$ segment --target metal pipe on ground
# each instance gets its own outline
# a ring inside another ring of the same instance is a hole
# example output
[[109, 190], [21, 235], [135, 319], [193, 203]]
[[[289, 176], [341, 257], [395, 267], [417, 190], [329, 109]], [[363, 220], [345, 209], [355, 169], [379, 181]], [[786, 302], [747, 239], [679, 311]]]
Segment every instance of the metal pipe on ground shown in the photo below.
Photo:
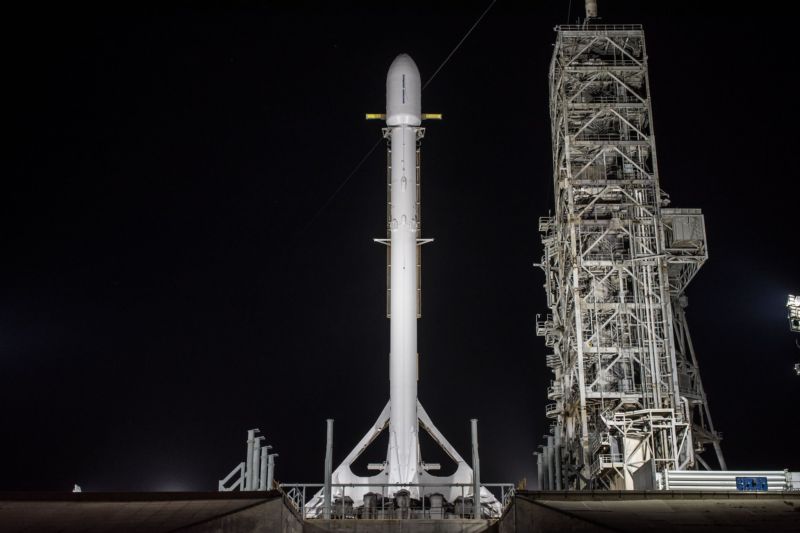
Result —
[[554, 439], [552, 435], [547, 437], [546, 455], [547, 465], [547, 484], [548, 490], [554, 490], [555, 486], [554, 477]]
[[537, 488], [539, 491], [544, 490], [544, 483], [545, 475], [543, 461], [543, 452], [534, 452], [537, 457], [537, 483], [538, 481]]
[[555, 486], [555, 490], [562, 490], [562, 486], [561, 457], [560, 434], [559, 427], [556, 428], [554, 443], [555, 443], [554, 452], [554, 460]]

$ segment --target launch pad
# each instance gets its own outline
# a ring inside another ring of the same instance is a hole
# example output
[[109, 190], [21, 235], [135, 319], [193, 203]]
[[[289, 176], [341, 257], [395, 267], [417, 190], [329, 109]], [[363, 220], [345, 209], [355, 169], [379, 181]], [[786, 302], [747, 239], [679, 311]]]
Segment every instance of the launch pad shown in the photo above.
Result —
[[800, 515], [800, 492], [749, 494], [722, 492], [672, 491], [646, 491], [556, 492], [520, 491], [515, 494], [506, 513], [500, 519], [420, 520], [379, 519], [369, 520], [303, 520], [292, 504], [278, 490], [227, 493], [0, 493], [0, 525], [5, 533], [97, 533], [111, 531], [118, 533], [165, 533], [176, 531], [191, 533], [245, 532], [252, 533], [320, 533], [324, 532], [401, 533], [412, 531], [427, 533], [546, 533], [566, 531], [589, 533], [621, 532], [626, 533], [650, 532], [767, 531], [777, 533], [795, 531]]

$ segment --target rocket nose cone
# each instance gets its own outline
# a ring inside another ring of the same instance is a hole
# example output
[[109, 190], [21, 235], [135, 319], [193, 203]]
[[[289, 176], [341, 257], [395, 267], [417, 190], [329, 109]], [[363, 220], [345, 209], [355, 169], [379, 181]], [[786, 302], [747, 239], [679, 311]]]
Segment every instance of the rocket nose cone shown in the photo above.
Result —
[[386, 85], [387, 108], [386, 113], [387, 119], [387, 125], [393, 126], [403, 124], [416, 126], [421, 124], [421, 89], [420, 74], [416, 64], [408, 54], [400, 54], [393, 61], [388, 71]]
[[418, 78], [420, 77], [418, 68], [411, 56], [405, 53], [401, 53], [395, 58], [390, 66], [387, 78], [402, 71], [404, 73], [414, 75]]

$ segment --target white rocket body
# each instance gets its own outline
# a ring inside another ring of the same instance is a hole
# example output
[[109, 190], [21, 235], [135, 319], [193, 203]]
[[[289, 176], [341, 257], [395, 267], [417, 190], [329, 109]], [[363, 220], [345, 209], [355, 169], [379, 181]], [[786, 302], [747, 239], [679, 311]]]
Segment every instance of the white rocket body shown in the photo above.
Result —
[[417, 211], [417, 130], [421, 123], [421, 84], [419, 70], [411, 57], [403, 53], [393, 61], [388, 72], [386, 86], [386, 123], [388, 128], [391, 153], [391, 196], [390, 245], [391, 249], [390, 306], [390, 402], [389, 447], [387, 461], [390, 484], [418, 483], [419, 465], [417, 398], [418, 364], [417, 341], [417, 274], [417, 241], [419, 229], [419, 219]]
[[[409, 55], [401, 54], [391, 63], [386, 82], [386, 125], [391, 154], [391, 182], [389, 239], [374, 239], [390, 246], [390, 399], [373, 425], [332, 474], [332, 499], [351, 497], [355, 506], [361, 505], [366, 494], [370, 492], [392, 497], [400, 489], [408, 490], [412, 498], [419, 499], [432, 494], [441, 494], [452, 503], [457, 497], [472, 497], [473, 470], [438, 430], [417, 398], [418, 364], [417, 341], [418, 293], [417, 246], [431, 239], [420, 239], [420, 219], [417, 194], [417, 146], [423, 116], [421, 112], [421, 82], [418, 68]], [[435, 469], [436, 465], [425, 464], [420, 457], [418, 435], [421, 426], [456, 464], [456, 470], [449, 475], [436, 476], [426, 471]], [[378, 470], [377, 474], [364, 476], [353, 472], [351, 466], [385, 429], [389, 429], [389, 445], [385, 463], [370, 464], [370, 470]], [[305, 504], [307, 516], [322, 516], [324, 507], [324, 495], [321, 489]], [[501, 505], [483, 486], [480, 490], [481, 503], [496, 516], [500, 515]]]

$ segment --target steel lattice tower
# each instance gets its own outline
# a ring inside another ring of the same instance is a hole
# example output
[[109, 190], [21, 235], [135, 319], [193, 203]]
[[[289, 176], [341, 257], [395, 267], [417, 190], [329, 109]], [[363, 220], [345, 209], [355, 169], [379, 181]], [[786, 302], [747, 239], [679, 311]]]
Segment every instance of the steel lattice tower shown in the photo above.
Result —
[[537, 320], [537, 332], [552, 350], [545, 361], [554, 374], [545, 415], [553, 421], [548, 443], [540, 454], [540, 483], [549, 489], [651, 489], [658, 471], [711, 468], [700, 455], [708, 444], [714, 448], [719, 468], [726, 469], [717, 434], [714, 430], [685, 316], [687, 285], [708, 257], [703, 214], [697, 209], [668, 209], [668, 196], [660, 189], [653, 127], [644, 33], [640, 25], [595, 25], [559, 26], [549, 76], [554, 178], [555, 216], [540, 218], [544, 254], [541, 264], [550, 314]]

